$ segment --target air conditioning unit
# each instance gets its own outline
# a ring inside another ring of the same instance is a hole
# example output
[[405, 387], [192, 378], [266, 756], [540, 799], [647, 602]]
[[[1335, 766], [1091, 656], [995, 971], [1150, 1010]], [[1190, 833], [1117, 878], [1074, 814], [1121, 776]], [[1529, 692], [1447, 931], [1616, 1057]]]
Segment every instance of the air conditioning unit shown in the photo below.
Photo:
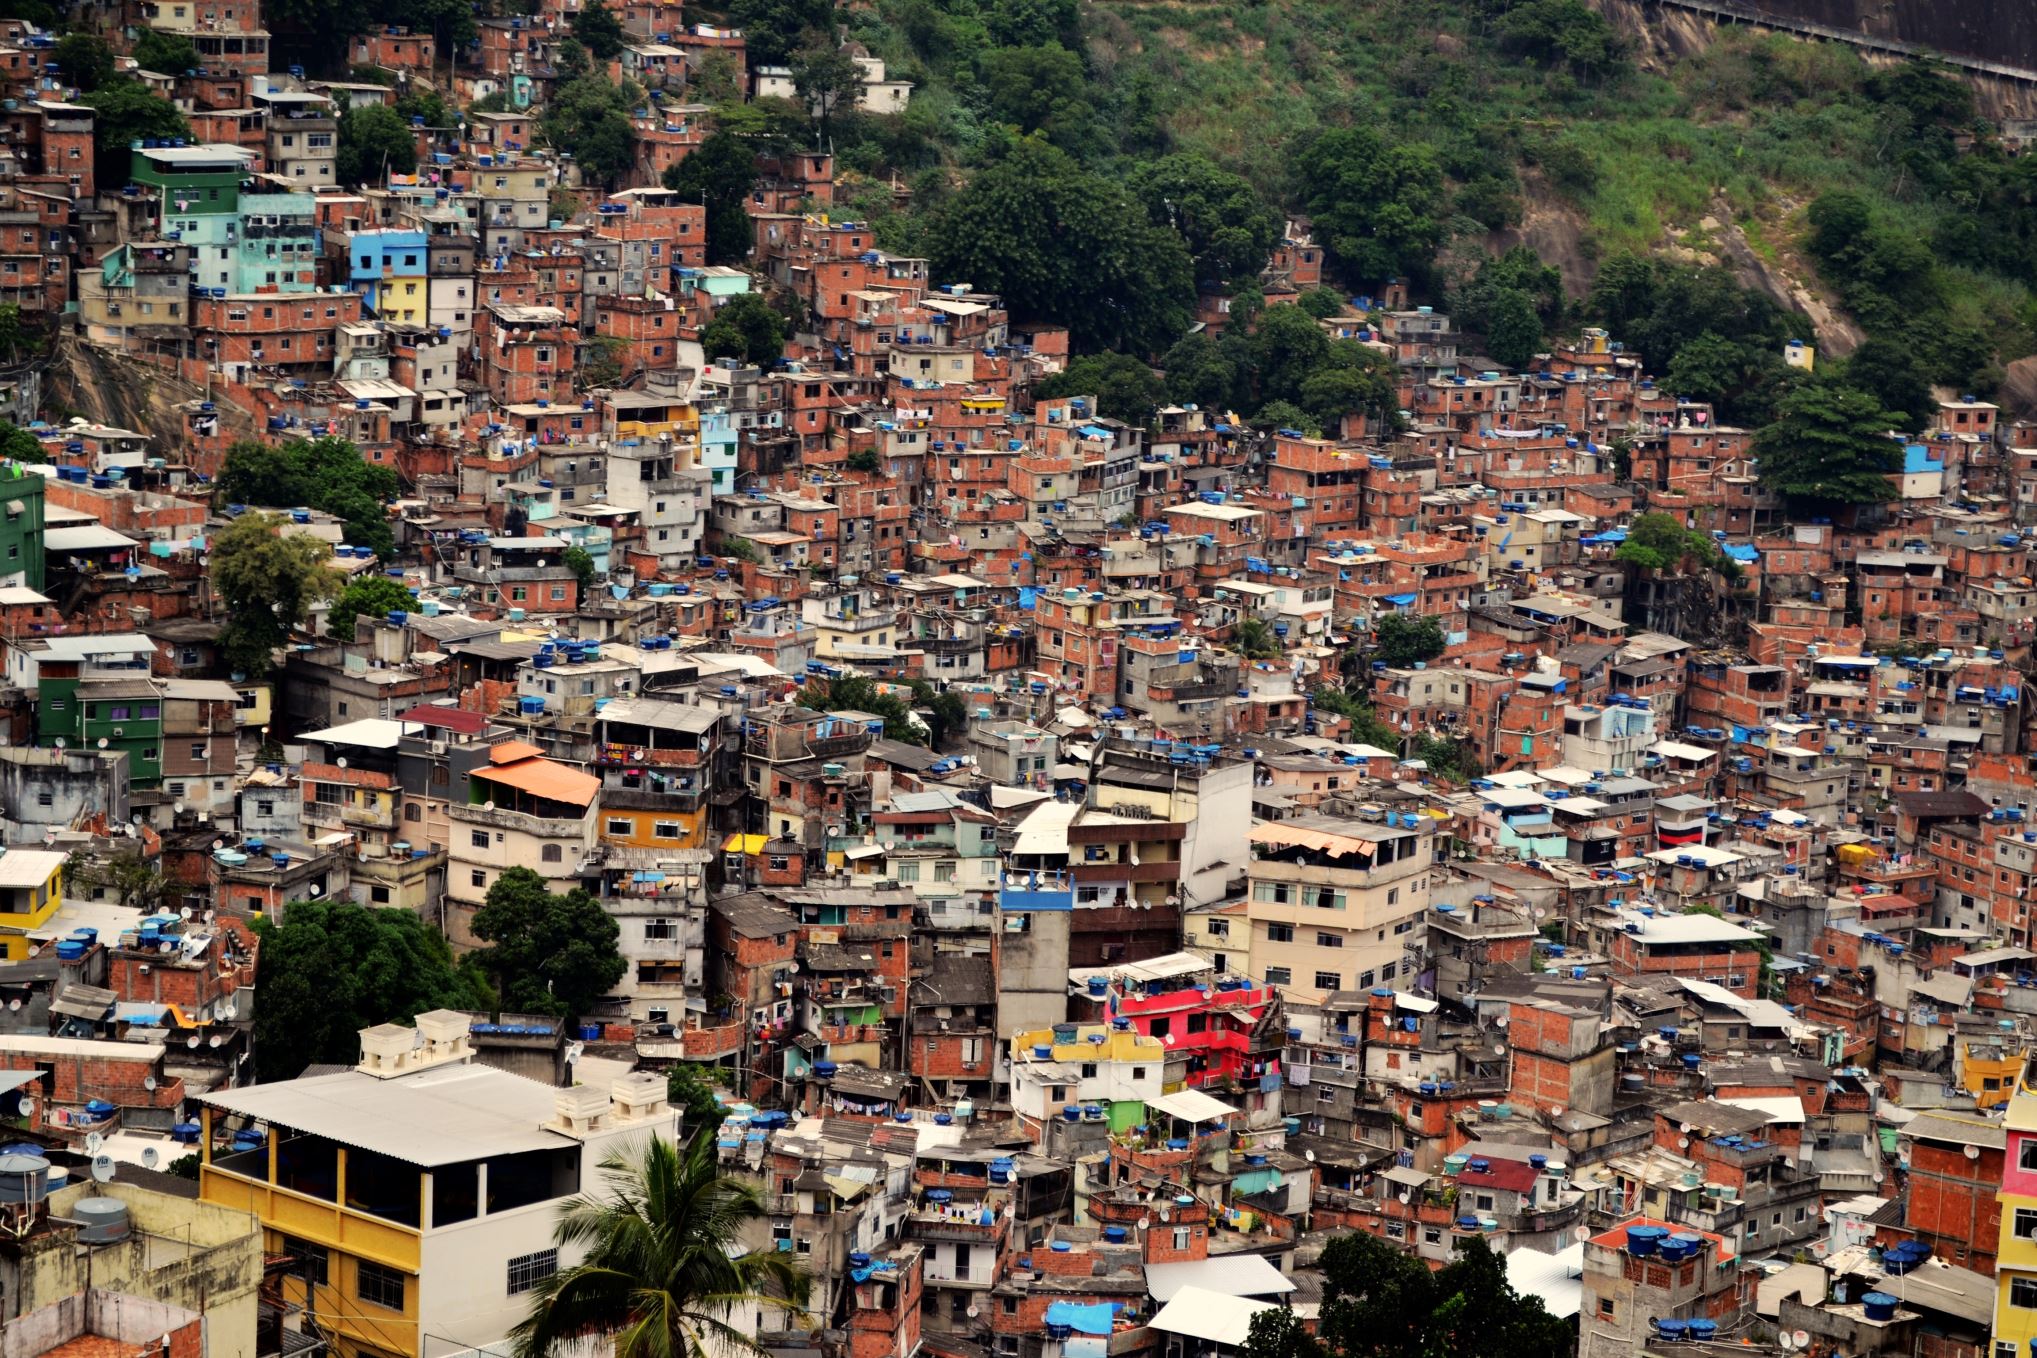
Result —
[[429, 750], [431, 754], [443, 756], [447, 753], [448, 743], [442, 740], [438, 740], [429, 742]]

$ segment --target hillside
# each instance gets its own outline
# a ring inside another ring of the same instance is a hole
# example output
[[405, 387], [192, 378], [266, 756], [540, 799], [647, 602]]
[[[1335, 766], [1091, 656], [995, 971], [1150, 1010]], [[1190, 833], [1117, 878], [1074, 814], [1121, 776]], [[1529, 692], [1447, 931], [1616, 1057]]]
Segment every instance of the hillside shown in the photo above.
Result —
[[[1715, 265], [1777, 317], [1725, 339], [1765, 343], [1772, 330], [1815, 337], [1835, 357], [1876, 334], [1910, 351], [1916, 381], [1993, 391], [2007, 363], [2037, 351], [2031, 291], [2037, 258], [2037, 166], [2005, 155], [1966, 82], [1918, 62], [1869, 61], [1851, 47], [1700, 25], [1688, 14], [1672, 60], [1636, 24], [1659, 9], [1606, 0], [1613, 22], [1579, 0], [1094, 0], [881, 0], [845, 13], [848, 33], [917, 87], [902, 119], [836, 119], [831, 132], [850, 209], [875, 221], [882, 242], [979, 274], [1004, 260], [957, 246], [956, 210], [1025, 137], [1054, 148], [1079, 198], [1139, 197], [1153, 164], [1178, 156], [1221, 176], [1225, 212], [1240, 187], [1271, 212], [1311, 220], [1340, 289], [1367, 293], [1388, 273], [1407, 276], [1421, 299], [1453, 307], [1474, 331], [1490, 325], [1493, 288], [1477, 284], [1480, 267], [1520, 242], [1560, 272], [1563, 297], [1535, 297], [1536, 318], [1546, 330], [1622, 319], [1593, 286], [1609, 261], [1636, 254], [1705, 271]], [[1175, 312], [1088, 341], [1158, 356]], [[1184, 230], [1200, 289], [1251, 283], [1213, 267], [1206, 243]], [[797, 0], [737, 0], [730, 17], [751, 27], [785, 16]], [[1154, 220], [1184, 231], [1179, 203], [1145, 193]], [[980, 275], [1030, 310], [1026, 287]], [[1668, 370], [1678, 353], [1649, 352], [1651, 367]], [[1814, 229], [1820, 199], [1833, 221]]]

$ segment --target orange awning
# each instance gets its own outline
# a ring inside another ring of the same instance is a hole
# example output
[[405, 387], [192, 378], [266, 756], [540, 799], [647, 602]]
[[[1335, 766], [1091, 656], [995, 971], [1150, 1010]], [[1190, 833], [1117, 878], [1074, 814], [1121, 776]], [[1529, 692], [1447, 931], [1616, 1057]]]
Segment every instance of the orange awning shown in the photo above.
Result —
[[588, 805], [593, 801], [600, 787], [600, 780], [593, 775], [541, 758], [531, 758], [514, 763], [475, 769], [470, 776], [515, 788], [533, 796], [575, 805]]
[[499, 765], [541, 756], [545, 753], [541, 748], [523, 741], [512, 740], [490, 747], [490, 762]]

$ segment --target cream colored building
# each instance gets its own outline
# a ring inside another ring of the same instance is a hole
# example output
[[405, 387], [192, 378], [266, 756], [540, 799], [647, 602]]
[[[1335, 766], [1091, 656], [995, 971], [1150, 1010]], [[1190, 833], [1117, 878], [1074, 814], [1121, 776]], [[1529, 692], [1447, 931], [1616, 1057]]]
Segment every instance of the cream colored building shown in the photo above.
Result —
[[527, 867], [545, 878], [551, 891], [562, 893], [580, 884], [598, 847], [599, 779], [583, 770], [542, 757], [534, 747], [513, 740], [492, 747], [490, 763], [469, 772], [469, 803], [448, 805], [448, 870], [445, 933], [457, 949], [479, 945], [471, 930], [472, 916], [502, 873], [512, 867]]
[[1399, 817], [1380, 810], [1358, 820], [1314, 816], [1254, 826], [1246, 907], [1252, 973], [1303, 1001], [1319, 1000], [1328, 993], [1384, 986], [1409, 989], [1421, 971], [1424, 919], [1436, 870], [1434, 821], [1425, 817]]

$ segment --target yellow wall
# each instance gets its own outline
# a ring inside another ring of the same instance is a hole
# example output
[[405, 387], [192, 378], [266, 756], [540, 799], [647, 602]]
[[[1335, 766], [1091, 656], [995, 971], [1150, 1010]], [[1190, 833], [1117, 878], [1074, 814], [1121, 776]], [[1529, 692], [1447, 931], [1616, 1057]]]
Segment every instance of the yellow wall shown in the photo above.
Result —
[[[55, 912], [62, 900], [62, 870], [59, 866], [41, 887], [31, 889], [28, 895], [32, 904], [28, 912], [0, 911], [0, 930], [27, 931], [43, 927]], [[0, 938], [0, 947], [8, 961], [26, 960], [30, 944], [26, 937], [14, 934]]]
[[[600, 839], [603, 843], [633, 847], [663, 849], [692, 849], [709, 847], [704, 834], [704, 811], [685, 812], [673, 810], [644, 811], [638, 810], [603, 809], [599, 817]], [[677, 822], [685, 833], [678, 839], [656, 837], [653, 829], [658, 822]], [[627, 822], [631, 829], [626, 833], [617, 833], [611, 822], [617, 825]]]

